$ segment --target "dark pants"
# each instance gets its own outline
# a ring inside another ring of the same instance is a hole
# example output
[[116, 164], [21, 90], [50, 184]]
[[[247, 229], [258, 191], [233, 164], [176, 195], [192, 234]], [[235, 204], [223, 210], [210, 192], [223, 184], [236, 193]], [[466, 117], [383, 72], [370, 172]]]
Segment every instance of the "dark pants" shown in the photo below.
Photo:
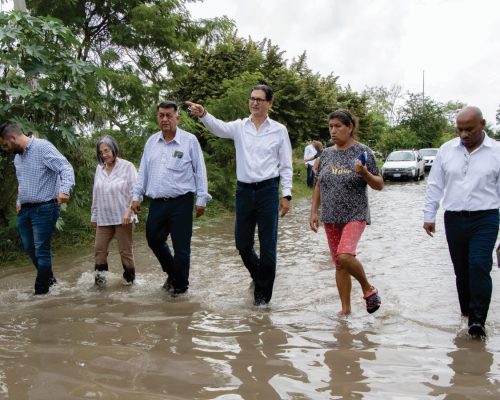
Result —
[[39, 205], [29, 206], [22, 206], [16, 218], [16, 227], [21, 238], [25, 250], [32, 260], [37, 270], [52, 270], [51, 249], [51, 242], [56, 223], [60, 214], [60, 206], [54, 201]]
[[492, 291], [492, 282], [490, 274], [492, 267], [492, 256], [499, 229], [499, 215], [498, 210], [488, 210], [480, 213], [463, 214], [447, 211], [444, 215], [444, 219], [447, 242], [456, 277], [456, 283], [461, 311], [463, 315], [469, 316], [469, 324], [478, 323], [484, 325], [487, 317]]
[[[235, 237], [236, 246], [245, 265], [255, 283], [255, 295], [263, 295], [267, 303], [271, 299], [276, 271], [276, 255], [279, 205], [279, 178], [274, 178], [258, 184], [244, 184], [238, 182], [236, 193], [236, 214]], [[258, 226], [258, 233], [260, 252], [260, 258], [256, 253], [254, 249], [255, 226]]]
[[[150, 205], [146, 226], [146, 235], [148, 244], [160, 263], [163, 270], [167, 275], [172, 284], [173, 288], [182, 291], [186, 290], [189, 285], [189, 276], [191, 245], [193, 218], [194, 194], [190, 192], [177, 198], [165, 199], [152, 199]], [[167, 243], [167, 239], [170, 234], [174, 253], [173, 255]]]
[[307, 165], [307, 186], [312, 188], [314, 184], [314, 175], [313, 166], [309, 164], [305, 164]]

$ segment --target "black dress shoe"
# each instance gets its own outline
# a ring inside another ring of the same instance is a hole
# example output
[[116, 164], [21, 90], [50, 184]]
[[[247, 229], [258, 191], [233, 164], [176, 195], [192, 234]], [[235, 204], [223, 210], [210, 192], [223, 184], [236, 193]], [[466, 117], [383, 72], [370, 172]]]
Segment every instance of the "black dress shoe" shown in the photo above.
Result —
[[188, 292], [188, 288], [184, 288], [182, 289], [178, 288], [174, 288], [172, 292], [171, 291], [171, 296], [173, 297], [177, 297], [182, 295]]
[[162, 287], [168, 292], [169, 292], [173, 290], [173, 286], [170, 278], [167, 278]]
[[259, 293], [256, 293], [254, 299], [254, 305], [257, 306], [264, 306], [268, 304], [269, 302], [263, 294]]
[[474, 323], [470, 325], [469, 328], [468, 332], [471, 337], [476, 338], [481, 338], [486, 337], [486, 334], [485, 329], [483, 325], [479, 323]]

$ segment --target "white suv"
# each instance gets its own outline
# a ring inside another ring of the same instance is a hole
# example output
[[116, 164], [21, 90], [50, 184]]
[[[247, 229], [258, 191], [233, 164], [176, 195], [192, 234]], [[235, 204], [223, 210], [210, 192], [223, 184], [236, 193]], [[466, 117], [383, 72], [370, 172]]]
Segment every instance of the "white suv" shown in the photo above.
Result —
[[424, 161], [422, 156], [418, 150], [398, 150], [391, 152], [383, 164], [381, 172], [384, 180], [389, 179], [412, 179], [416, 181], [424, 177], [425, 172], [424, 169]]

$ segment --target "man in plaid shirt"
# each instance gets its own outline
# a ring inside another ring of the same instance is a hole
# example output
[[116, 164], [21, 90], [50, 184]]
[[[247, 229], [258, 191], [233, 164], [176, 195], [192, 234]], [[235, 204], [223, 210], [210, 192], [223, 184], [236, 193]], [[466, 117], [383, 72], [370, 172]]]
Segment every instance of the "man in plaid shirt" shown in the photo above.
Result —
[[0, 124], [0, 145], [6, 152], [15, 154], [14, 161], [18, 183], [18, 195], [16, 203], [16, 209], [17, 213], [16, 226], [22, 240], [24, 248], [32, 260], [37, 270], [37, 274], [35, 282], [35, 295], [48, 293], [49, 287], [57, 283], [52, 271], [51, 248], [51, 240], [60, 211], [60, 205], [69, 200], [71, 190], [74, 185], [75, 181], [73, 168], [64, 156], [47, 140], [26, 136], [15, 123], [8, 122]]

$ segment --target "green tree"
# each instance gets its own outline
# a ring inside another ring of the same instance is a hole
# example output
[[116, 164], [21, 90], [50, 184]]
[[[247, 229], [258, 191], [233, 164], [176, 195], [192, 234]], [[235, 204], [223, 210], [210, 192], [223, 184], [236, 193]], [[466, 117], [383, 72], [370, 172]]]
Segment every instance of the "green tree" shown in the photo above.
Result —
[[402, 100], [401, 86], [397, 85], [394, 85], [390, 88], [386, 88], [382, 86], [369, 87], [364, 90], [363, 94], [367, 95], [369, 99], [368, 104], [369, 111], [380, 115], [386, 122], [390, 126], [394, 126], [397, 122], [397, 102]]
[[402, 107], [400, 111], [401, 120], [399, 126], [406, 128], [415, 133], [418, 139], [417, 147], [438, 147], [442, 142], [442, 136], [449, 133], [450, 124], [447, 117], [447, 111], [446, 107], [438, 103], [427, 97], [424, 100], [420, 94], [414, 94], [410, 93], [407, 101]]
[[48, 0], [27, 0], [27, 6], [36, 15], [48, 15], [59, 18], [75, 33], [78, 43], [76, 59], [88, 61], [101, 68], [99, 78], [103, 83], [99, 86], [100, 101], [93, 105], [98, 112], [94, 120], [94, 128], [119, 128], [130, 133], [138, 133], [151, 117], [151, 104], [157, 104], [159, 97], [170, 94], [173, 82], [186, 71], [185, 61], [192, 53], [196, 53], [200, 44], [209, 45], [227, 33], [232, 26], [227, 18], [192, 20], [184, 4], [189, 0], [109, 0], [105, 1], [67, 0], [56, 1]]
[[380, 140], [377, 145], [377, 149], [385, 156], [394, 150], [401, 149], [408, 149], [419, 148], [420, 144], [420, 141], [415, 132], [410, 129], [406, 127], [395, 127], [388, 130], [381, 135]]

